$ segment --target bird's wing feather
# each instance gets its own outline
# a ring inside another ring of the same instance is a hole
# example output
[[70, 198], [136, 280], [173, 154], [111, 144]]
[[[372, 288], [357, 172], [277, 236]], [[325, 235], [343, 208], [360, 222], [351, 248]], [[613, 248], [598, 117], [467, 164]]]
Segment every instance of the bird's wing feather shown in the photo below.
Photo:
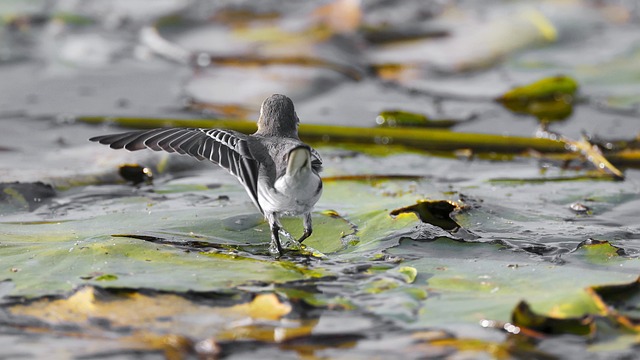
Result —
[[312, 169], [316, 171], [316, 173], [320, 173], [323, 169], [322, 164], [323, 164], [322, 159], [319, 154], [315, 149], [312, 148], [310, 149], [312, 158], [311, 163]]
[[118, 134], [99, 136], [91, 138], [90, 140], [104, 144], [116, 149], [124, 148], [131, 151], [148, 148], [155, 151], [175, 152], [192, 156], [199, 160], [207, 159], [225, 169], [241, 181], [257, 208], [263, 212], [258, 202], [257, 189], [259, 164], [250, 151], [247, 135], [233, 131], [216, 129], [171, 128], [163, 129], [135, 131]]

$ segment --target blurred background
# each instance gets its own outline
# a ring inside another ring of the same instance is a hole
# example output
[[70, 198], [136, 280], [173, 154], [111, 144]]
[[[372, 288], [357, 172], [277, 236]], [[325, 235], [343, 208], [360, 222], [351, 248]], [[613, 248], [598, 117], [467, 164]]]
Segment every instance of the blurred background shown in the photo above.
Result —
[[639, 6], [636, 1], [404, 1], [400, 4], [386, 0], [280, 1], [117, 0], [113, 1], [87, 0], [5, 0], [0, 3], [1, 24], [0, 35], [0, 117], [53, 118], [62, 123], [84, 115], [255, 118], [261, 101], [272, 93], [285, 93], [294, 99], [303, 122], [373, 126], [379, 113], [394, 108], [440, 118], [463, 120], [454, 130], [531, 135], [535, 128], [535, 116], [514, 117], [514, 113], [491, 101], [512, 87], [557, 74], [572, 76], [580, 85], [580, 94], [588, 105], [575, 109], [553, 128], [570, 136], [583, 131], [609, 136], [628, 135], [637, 119], [640, 95]]

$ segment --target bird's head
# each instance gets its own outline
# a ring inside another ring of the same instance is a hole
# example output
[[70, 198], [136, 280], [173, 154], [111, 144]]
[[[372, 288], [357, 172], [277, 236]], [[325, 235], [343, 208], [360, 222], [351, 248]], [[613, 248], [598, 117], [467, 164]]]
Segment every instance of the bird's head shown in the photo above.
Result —
[[256, 134], [267, 136], [275, 136], [298, 137], [298, 128], [299, 120], [295, 111], [293, 101], [285, 95], [275, 94], [267, 98], [262, 104], [260, 112], [260, 116], [257, 123], [258, 127]]

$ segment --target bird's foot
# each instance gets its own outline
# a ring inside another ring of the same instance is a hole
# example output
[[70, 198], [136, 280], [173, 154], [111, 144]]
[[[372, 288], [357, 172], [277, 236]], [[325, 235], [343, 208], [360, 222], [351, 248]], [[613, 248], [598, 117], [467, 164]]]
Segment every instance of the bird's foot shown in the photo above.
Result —
[[268, 249], [270, 254], [276, 258], [280, 258], [283, 254], [283, 252], [281, 246], [280, 247], [278, 243], [272, 241], [270, 244], [269, 249]]
[[299, 250], [301, 249], [301, 245], [290, 233], [283, 229], [280, 229], [279, 234], [282, 236], [280, 236], [282, 247], [287, 249], [288, 250]]

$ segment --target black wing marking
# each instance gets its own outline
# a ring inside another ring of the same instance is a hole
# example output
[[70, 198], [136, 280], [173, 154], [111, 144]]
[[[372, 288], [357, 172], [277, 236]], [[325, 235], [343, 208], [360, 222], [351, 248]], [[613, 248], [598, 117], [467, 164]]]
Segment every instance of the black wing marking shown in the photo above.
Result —
[[124, 148], [131, 151], [141, 150], [146, 148], [157, 151], [175, 152], [192, 156], [199, 160], [207, 159], [225, 169], [241, 181], [254, 203], [262, 213], [263, 211], [258, 202], [258, 174], [259, 164], [251, 153], [247, 140], [248, 136], [234, 131], [214, 129], [175, 128], [146, 130], [94, 137], [88, 140], [107, 145], [114, 149], [120, 149]]
[[319, 154], [315, 149], [311, 148], [310, 150], [312, 158], [311, 163], [312, 169], [316, 171], [316, 173], [320, 173], [323, 169], [322, 164], [323, 164], [322, 159]]

